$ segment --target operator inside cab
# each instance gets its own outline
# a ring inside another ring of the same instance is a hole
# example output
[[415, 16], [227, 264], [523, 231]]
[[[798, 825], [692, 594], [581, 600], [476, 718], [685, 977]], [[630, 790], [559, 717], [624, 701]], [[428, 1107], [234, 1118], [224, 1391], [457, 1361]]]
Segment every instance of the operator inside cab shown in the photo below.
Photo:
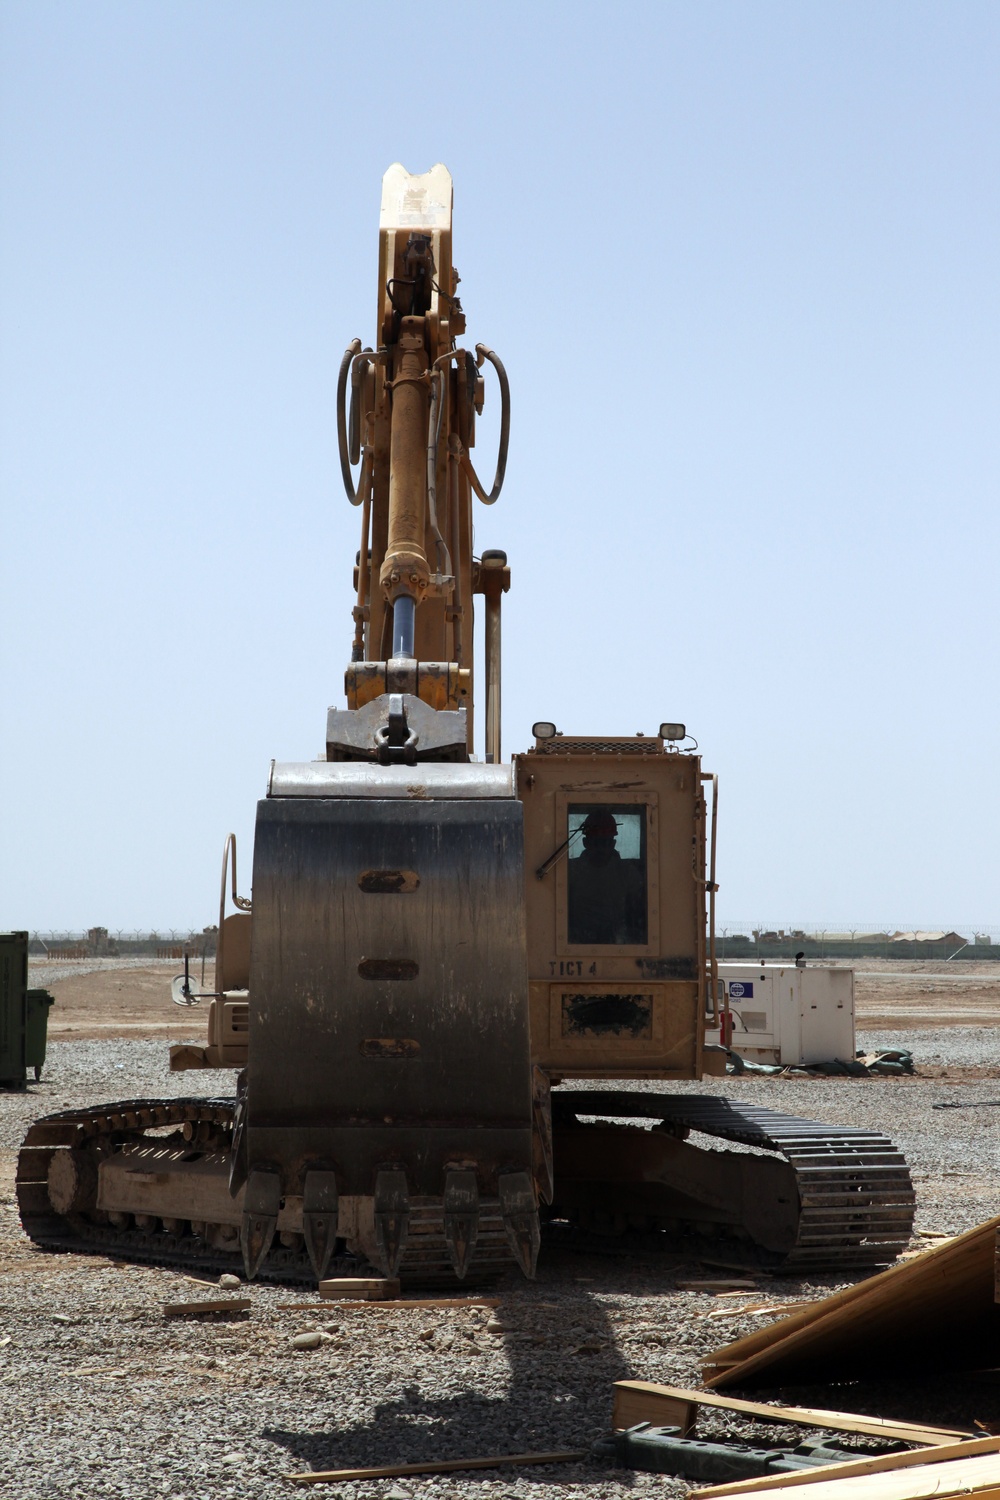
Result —
[[645, 854], [645, 807], [639, 806], [624, 808], [593, 806], [569, 808], [568, 911], [568, 941], [575, 945], [642, 945], [648, 941]]

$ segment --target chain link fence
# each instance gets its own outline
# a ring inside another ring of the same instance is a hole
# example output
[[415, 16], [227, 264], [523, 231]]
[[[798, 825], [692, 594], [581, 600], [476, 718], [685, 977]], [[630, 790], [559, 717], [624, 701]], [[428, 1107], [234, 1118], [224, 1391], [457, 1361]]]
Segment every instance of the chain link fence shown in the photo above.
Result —
[[75, 960], [99, 957], [149, 957], [161, 959], [182, 959], [186, 953], [192, 957], [215, 957], [217, 927], [199, 930], [169, 929], [145, 931], [96, 927], [82, 931], [36, 930], [29, 934], [29, 954], [34, 957], [67, 960]]
[[905, 960], [932, 959], [946, 962], [975, 959], [1000, 959], [1000, 922], [959, 924], [955, 926], [930, 928], [916, 924], [831, 923], [784, 927], [762, 921], [726, 919], [716, 922], [716, 944], [719, 960], [784, 958], [829, 959], [877, 958]]
[[[766, 922], [727, 919], [716, 921], [716, 946], [719, 960], [794, 958], [801, 955], [808, 959], [847, 959], [860, 958], [961, 960], [1000, 959], [1000, 921], [934, 929], [911, 926], [836, 923], [784, 927]], [[29, 953], [36, 958], [78, 960], [96, 957], [148, 957], [160, 959], [213, 958], [216, 950], [217, 927], [200, 929], [166, 929], [146, 931], [95, 927], [85, 931], [35, 930], [29, 936]]]

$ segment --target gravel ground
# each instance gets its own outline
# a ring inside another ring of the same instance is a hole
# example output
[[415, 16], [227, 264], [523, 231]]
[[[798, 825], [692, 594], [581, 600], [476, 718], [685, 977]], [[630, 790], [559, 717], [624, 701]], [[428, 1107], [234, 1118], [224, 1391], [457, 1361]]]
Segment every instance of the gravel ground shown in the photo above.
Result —
[[[98, 957], [75, 960], [42, 959], [32, 956], [29, 965], [29, 984], [42, 987], [69, 977], [78, 977], [97, 973], [152, 969], [161, 970], [172, 975], [183, 970], [183, 961], [175, 958], [161, 959], [141, 955], [127, 958], [113, 957]], [[196, 975], [200, 974], [200, 958], [192, 959], [192, 972]], [[211, 959], [208, 966], [211, 971]]]
[[[20, 1500], [169, 1495], [174, 1500], [224, 1500], [292, 1494], [284, 1474], [308, 1469], [548, 1449], [585, 1449], [609, 1427], [612, 1381], [630, 1377], [697, 1385], [698, 1356], [761, 1325], [739, 1311], [745, 1301], [676, 1290], [676, 1280], [709, 1274], [699, 1261], [624, 1252], [612, 1240], [605, 1255], [545, 1248], [535, 1284], [511, 1276], [496, 1289], [502, 1306], [490, 1311], [324, 1310], [318, 1322], [281, 1306], [302, 1299], [288, 1288], [251, 1287], [252, 1314], [240, 1323], [164, 1322], [161, 1303], [206, 1295], [176, 1271], [124, 1266], [97, 1257], [55, 1256], [34, 1251], [20, 1230], [13, 1201], [13, 1156], [28, 1124], [42, 1112], [117, 1098], [231, 1090], [232, 1074], [169, 1075], [162, 1042], [53, 1042], [44, 1080], [24, 1094], [0, 1094], [0, 1339], [1, 1489]], [[1000, 1109], [931, 1110], [933, 1102], [1000, 1097], [1000, 1031], [937, 1030], [864, 1036], [866, 1045], [906, 1044], [929, 1076], [897, 1079], [714, 1079], [688, 1089], [723, 1093], [780, 1109], [888, 1131], [907, 1153], [917, 1183], [920, 1228], [958, 1232], [996, 1212]], [[656, 1495], [670, 1500], [687, 1492], [683, 1481], [616, 1470], [592, 1458], [578, 1465], [333, 1485], [318, 1492], [345, 1500], [465, 1497]], [[958, 1425], [1000, 1419], [1000, 1391], [971, 1381], [934, 1384], [925, 1374], [908, 1384], [788, 1390], [785, 1399]], [[829, 1276], [804, 1281], [763, 1277], [746, 1301], [798, 1301], [845, 1283]], [[702, 1422], [702, 1433], [779, 1440], [781, 1432], [719, 1415]], [[318, 1349], [297, 1350], [291, 1339], [312, 1327], [324, 1334]]]

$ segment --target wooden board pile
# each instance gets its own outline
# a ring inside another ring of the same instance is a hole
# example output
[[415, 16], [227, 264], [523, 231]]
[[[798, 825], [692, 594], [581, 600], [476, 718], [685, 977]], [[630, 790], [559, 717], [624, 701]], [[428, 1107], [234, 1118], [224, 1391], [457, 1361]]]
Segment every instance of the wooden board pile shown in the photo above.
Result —
[[718, 1350], [704, 1359], [705, 1383], [712, 1388], [865, 1377], [918, 1370], [931, 1361], [935, 1370], [984, 1368], [995, 1365], [1000, 1344], [1000, 1310], [995, 1299], [995, 1258], [999, 1216], [973, 1229], [819, 1301]]
[[793, 1487], [809, 1486], [805, 1500], [925, 1500], [961, 1495], [1000, 1500], [1000, 1438], [814, 1408], [764, 1404], [716, 1394], [721, 1388], [880, 1376], [931, 1370], [995, 1368], [1000, 1344], [1000, 1216], [858, 1283], [796, 1310], [791, 1315], [715, 1351], [704, 1360], [707, 1391], [692, 1391], [637, 1381], [620, 1382], [615, 1389], [614, 1426], [621, 1430], [641, 1423], [677, 1428], [683, 1436], [694, 1436], [699, 1406], [719, 1407], [760, 1420], [882, 1437], [911, 1444], [907, 1450], [696, 1489], [697, 1500], [761, 1500]]
[[774, 1423], [892, 1439], [920, 1446], [887, 1454], [699, 1488], [691, 1492], [691, 1500], [777, 1500], [793, 1500], [779, 1492], [798, 1486], [809, 1486], [802, 1500], [939, 1500], [972, 1493], [980, 1500], [1000, 1500], [1000, 1436], [979, 1437], [957, 1430], [820, 1409], [758, 1403], [703, 1391], [689, 1390], [640, 1381], [624, 1381], [616, 1383], [613, 1424], [618, 1430], [642, 1423], [680, 1428], [685, 1436], [694, 1436], [699, 1407], [720, 1408]]

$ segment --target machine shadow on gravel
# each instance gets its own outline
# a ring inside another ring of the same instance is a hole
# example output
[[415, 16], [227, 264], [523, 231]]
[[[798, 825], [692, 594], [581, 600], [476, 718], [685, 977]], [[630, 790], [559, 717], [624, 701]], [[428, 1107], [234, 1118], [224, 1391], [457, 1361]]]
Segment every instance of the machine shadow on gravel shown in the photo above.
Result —
[[[261, 1436], [286, 1449], [294, 1465], [301, 1470], [365, 1467], [507, 1453], [587, 1448], [609, 1425], [613, 1382], [631, 1375], [601, 1301], [583, 1289], [547, 1308], [545, 1280], [540, 1280], [537, 1297], [519, 1298], [511, 1287], [501, 1313], [507, 1330], [500, 1336], [477, 1330], [476, 1342], [490, 1345], [502, 1341], [509, 1368], [505, 1392], [494, 1396], [482, 1388], [496, 1378], [477, 1375], [472, 1352], [454, 1377], [449, 1370], [456, 1352], [428, 1345], [426, 1363], [440, 1386], [462, 1386], [438, 1395], [426, 1394], [414, 1383], [392, 1399], [377, 1402], [367, 1423], [340, 1430], [335, 1427], [337, 1402], [331, 1403], [333, 1420], [328, 1431], [263, 1428]], [[565, 1485], [566, 1465], [532, 1468], [532, 1482]], [[441, 1331], [453, 1335], [456, 1345], [466, 1342], [458, 1320]], [[630, 1476], [624, 1470], [615, 1480], [629, 1484]], [[562, 1289], [555, 1284], [550, 1290], [557, 1296]]]

